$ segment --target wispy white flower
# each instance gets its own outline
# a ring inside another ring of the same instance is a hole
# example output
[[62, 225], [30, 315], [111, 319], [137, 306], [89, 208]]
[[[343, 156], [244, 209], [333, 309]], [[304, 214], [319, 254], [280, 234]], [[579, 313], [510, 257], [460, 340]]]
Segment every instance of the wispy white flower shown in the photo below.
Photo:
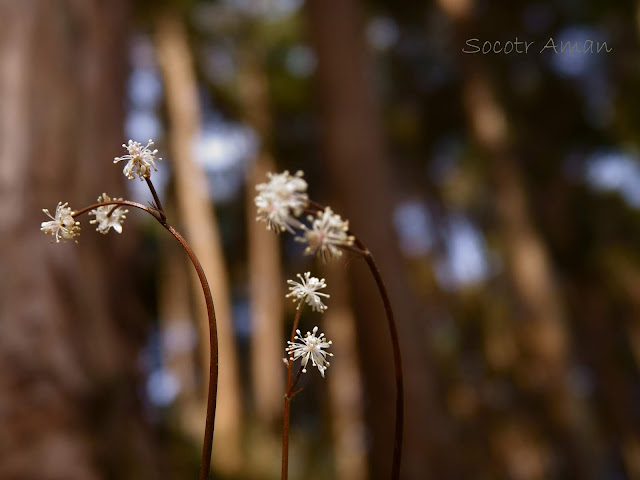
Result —
[[316, 291], [327, 287], [325, 280], [310, 276], [310, 272], [305, 272], [304, 277], [298, 273], [297, 276], [302, 282], [297, 282], [293, 280], [288, 280], [287, 283], [293, 286], [289, 287], [290, 293], [286, 295], [287, 298], [292, 297], [294, 302], [299, 301], [298, 307], [299, 309], [304, 300], [313, 310], [320, 312], [324, 312], [328, 307], [322, 303], [321, 296], [329, 298], [330, 295]]
[[348, 220], [344, 220], [338, 215], [333, 212], [330, 207], [326, 207], [324, 211], [317, 213], [316, 217], [308, 216], [308, 220], [312, 223], [310, 228], [303, 226], [304, 233], [294, 240], [307, 244], [304, 254], [313, 254], [317, 252], [325, 261], [331, 258], [335, 258], [342, 255], [341, 247], [353, 245], [354, 237], [348, 234], [349, 227]]
[[41, 222], [41, 230], [46, 234], [50, 234], [56, 237], [56, 242], [71, 240], [80, 235], [80, 223], [76, 221], [73, 215], [74, 211], [68, 206], [68, 202], [63, 203], [59, 202], [56, 208], [55, 216], [51, 215], [48, 209], [43, 209], [43, 212], [48, 215], [51, 221]]
[[256, 189], [259, 193], [255, 198], [255, 203], [257, 207], [257, 215], [256, 220], [265, 222], [269, 230], [294, 232], [293, 228], [300, 228], [301, 222], [295, 218], [303, 213], [308, 201], [308, 197], [306, 193], [307, 183], [303, 178], [303, 172], [299, 171], [293, 176], [287, 171], [278, 174], [268, 173], [269, 182], [256, 185]]
[[163, 159], [154, 157], [158, 153], [157, 149], [152, 150], [149, 148], [155, 144], [150, 138], [148, 145], [144, 146], [140, 143], [132, 140], [128, 140], [128, 144], [121, 145], [128, 150], [128, 154], [121, 157], [115, 157], [113, 162], [128, 161], [123, 170], [124, 175], [129, 179], [134, 179], [136, 174], [141, 180], [150, 177], [151, 169], [157, 171], [155, 164], [156, 159], [159, 161]]
[[[88, 215], [94, 215], [96, 218], [90, 221], [90, 224], [97, 224], [96, 231], [106, 235], [112, 227], [117, 233], [122, 233], [122, 224], [129, 210], [122, 207], [113, 205], [105, 205], [92, 210]], [[98, 197], [98, 202], [100, 203], [113, 201], [105, 192], [103, 195]], [[122, 201], [122, 198], [118, 198], [113, 200]]]
[[316, 325], [311, 332], [307, 332], [302, 338], [300, 330], [296, 330], [297, 335], [294, 337], [300, 342], [294, 342], [288, 341], [288, 346], [286, 350], [289, 355], [289, 359], [292, 361], [302, 358], [303, 373], [306, 373], [306, 367], [310, 358], [313, 366], [317, 367], [323, 377], [326, 369], [331, 365], [326, 357], [334, 355], [324, 350], [330, 347], [332, 342], [326, 340], [323, 333], [317, 335], [318, 329]]

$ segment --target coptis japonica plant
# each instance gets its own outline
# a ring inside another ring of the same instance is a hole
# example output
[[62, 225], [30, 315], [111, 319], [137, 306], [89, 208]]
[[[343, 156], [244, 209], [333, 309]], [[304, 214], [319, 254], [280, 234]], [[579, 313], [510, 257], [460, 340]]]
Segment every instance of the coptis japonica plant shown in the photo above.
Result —
[[[287, 232], [296, 235], [295, 240], [306, 245], [304, 253], [308, 255], [316, 255], [326, 261], [341, 257], [345, 251], [364, 259], [373, 275], [386, 313], [388, 329], [393, 352], [396, 393], [394, 442], [391, 478], [395, 480], [399, 479], [403, 435], [404, 393], [401, 355], [396, 324], [389, 297], [381, 275], [373, 256], [360, 239], [350, 231], [348, 220], [344, 220], [329, 207], [310, 200], [306, 191], [308, 186], [300, 170], [293, 175], [287, 171], [277, 174], [269, 173], [267, 182], [256, 186], [258, 194], [255, 198], [257, 213], [256, 220], [267, 224], [267, 229], [277, 232]], [[313, 366], [318, 368], [323, 378], [328, 365], [327, 357], [332, 355], [324, 350], [332, 344], [322, 334], [317, 335], [318, 326], [303, 337], [297, 328], [303, 304], [308, 304], [314, 311], [323, 312], [327, 309], [321, 299], [329, 295], [317, 291], [326, 287], [324, 280], [312, 277], [308, 271], [304, 276], [298, 274], [300, 282], [289, 280], [290, 292], [287, 296], [298, 302], [291, 338], [286, 349], [290, 358], [284, 359], [288, 367], [284, 412], [282, 466], [282, 479], [286, 480], [288, 476], [288, 450], [290, 402], [296, 386], [310, 359]], [[295, 379], [291, 380], [294, 361], [301, 358], [302, 363]]]
[[46, 209], [42, 210], [52, 219], [41, 223], [41, 229], [44, 233], [53, 235], [57, 243], [73, 240], [77, 243], [77, 238], [80, 234], [80, 224], [77, 218], [85, 213], [96, 217], [89, 223], [95, 225], [98, 232], [106, 234], [112, 229], [119, 233], [123, 231], [123, 223], [129, 210], [124, 207], [133, 207], [150, 214], [179, 242], [189, 257], [197, 273], [204, 294], [209, 322], [210, 336], [210, 368], [206, 420], [199, 479], [204, 480], [208, 478], [210, 467], [217, 394], [218, 360], [217, 330], [214, 306], [208, 282], [199, 261], [185, 239], [168, 223], [165, 212], [150, 178], [152, 170], [157, 171], [155, 162], [162, 159], [156, 157], [157, 150], [149, 148], [155, 145], [151, 139], [145, 146], [138, 142], [131, 140], [122, 146], [127, 149], [127, 154], [114, 159], [114, 163], [126, 161], [123, 172], [126, 177], [131, 180], [137, 178], [147, 183], [154, 201], [147, 206], [120, 198], [110, 198], [105, 192], [97, 198], [99, 202], [76, 211], [65, 203], [59, 202], [53, 215]]
[[[293, 297], [293, 301], [298, 303], [290, 338], [285, 349], [287, 357], [283, 359], [287, 367], [287, 375], [284, 404], [283, 423], [282, 480], [288, 477], [288, 452], [290, 413], [290, 404], [292, 399], [301, 389], [295, 390], [302, 374], [307, 372], [307, 366], [310, 359], [313, 367], [317, 368], [324, 379], [326, 369], [331, 365], [327, 358], [334, 355], [326, 351], [333, 343], [326, 339], [323, 333], [318, 334], [318, 327], [316, 326], [303, 337], [298, 327], [304, 305], [309, 305], [312, 310], [322, 313], [329, 308], [321, 302], [321, 296], [329, 299], [329, 295], [318, 291], [326, 287], [325, 280], [312, 277], [309, 271], [303, 275], [298, 274], [299, 282], [288, 280], [290, 293], [286, 297]], [[293, 377], [293, 365], [300, 358], [301, 363], [294, 379]]]

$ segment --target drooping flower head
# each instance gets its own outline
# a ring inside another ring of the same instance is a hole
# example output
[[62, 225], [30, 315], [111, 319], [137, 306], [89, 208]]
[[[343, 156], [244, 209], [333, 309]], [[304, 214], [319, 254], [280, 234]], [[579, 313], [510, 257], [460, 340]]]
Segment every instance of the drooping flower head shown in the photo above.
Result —
[[68, 202], [63, 203], [59, 202], [56, 208], [55, 216], [51, 215], [48, 209], [43, 209], [43, 212], [48, 215], [51, 220], [41, 223], [41, 230], [46, 234], [50, 234], [54, 236], [57, 242], [70, 240], [80, 235], [80, 223], [76, 221], [73, 216], [74, 212], [68, 205]]
[[308, 216], [308, 219], [311, 224], [311, 229], [303, 225], [303, 232], [302, 236], [296, 237], [295, 240], [307, 244], [304, 254], [313, 254], [317, 253], [325, 261], [332, 258], [336, 258], [342, 255], [341, 247], [353, 245], [354, 237], [348, 234], [349, 227], [348, 220], [343, 220], [339, 215], [334, 213], [330, 207], [326, 207], [323, 211], [317, 213], [316, 217]]
[[323, 313], [328, 307], [322, 303], [321, 296], [328, 298], [331, 296], [317, 291], [326, 287], [325, 278], [320, 279], [310, 276], [310, 272], [305, 272], [304, 277], [298, 273], [297, 276], [300, 280], [300, 283], [290, 279], [286, 282], [292, 287], [289, 287], [290, 293], [285, 296], [288, 298], [293, 296], [292, 300], [299, 303], [297, 308], [300, 308], [303, 302], [309, 305], [311, 309]]
[[255, 198], [255, 203], [257, 207], [257, 215], [256, 220], [265, 222], [269, 230], [294, 232], [293, 228], [300, 228], [301, 224], [295, 217], [301, 215], [307, 205], [308, 197], [306, 193], [307, 183], [303, 178], [303, 172], [299, 171], [293, 176], [287, 171], [278, 174], [268, 173], [269, 182], [256, 185], [256, 189], [259, 193]]
[[[88, 215], [94, 215], [96, 218], [90, 221], [90, 224], [97, 224], [96, 231], [103, 234], [107, 234], [112, 227], [117, 233], [122, 233], [122, 225], [128, 211], [129, 210], [122, 207], [114, 205], [105, 205], [92, 210]], [[113, 201], [105, 192], [103, 195], [98, 197], [98, 202], [100, 203]], [[122, 198], [118, 198], [113, 200], [122, 201]]]
[[331, 365], [326, 357], [334, 355], [324, 350], [331, 346], [332, 342], [326, 340], [323, 333], [317, 335], [318, 329], [316, 325], [311, 332], [307, 332], [303, 338], [300, 330], [296, 330], [297, 335], [294, 338], [300, 342], [294, 342], [288, 341], [288, 347], [285, 348], [289, 356], [289, 360], [292, 361], [302, 358], [303, 373], [306, 373], [306, 367], [310, 358], [314, 367], [317, 367], [323, 377], [326, 369]]
[[148, 145], [144, 146], [140, 143], [132, 140], [128, 140], [128, 144], [121, 145], [128, 150], [128, 154], [121, 157], [115, 157], [113, 162], [128, 161], [123, 170], [124, 175], [129, 179], [134, 179], [136, 174], [141, 180], [150, 177], [151, 169], [157, 171], [155, 164], [156, 159], [159, 161], [163, 159], [154, 157], [158, 153], [157, 149], [152, 150], [149, 148], [155, 144], [150, 138]]

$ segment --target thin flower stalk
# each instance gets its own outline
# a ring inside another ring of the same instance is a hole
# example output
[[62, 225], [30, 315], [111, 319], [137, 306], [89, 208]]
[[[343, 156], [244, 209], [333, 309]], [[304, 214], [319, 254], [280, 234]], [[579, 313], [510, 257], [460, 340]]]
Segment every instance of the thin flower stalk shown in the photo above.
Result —
[[[281, 480], [288, 480], [288, 459], [289, 447], [290, 425], [290, 407], [292, 396], [292, 386], [293, 366], [294, 362], [291, 358], [287, 358], [287, 378], [283, 412], [283, 436], [282, 455]], [[295, 338], [296, 331], [298, 328], [300, 317], [302, 312], [302, 308], [297, 308], [293, 324], [290, 341], [293, 342]], [[299, 379], [302, 369], [302, 365], [296, 377]]]
[[76, 211], [72, 210], [66, 203], [59, 203], [54, 217], [45, 208], [44, 212], [50, 217], [52, 221], [42, 222], [41, 231], [54, 235], [58, 242], [73, 239], [79, 235], [80, 226], [76, 218], [86, 213], [94, 214], [96, 218], [91, 223], [98, 224], [97, 231], [105, 234], [111, 227], [121, 233], [124, 215], [128, 210], [121, 208], [128, 206], [144, 211], [152, 216], [178, 241], [189, 257], [195, 269], [203, 291], [209, 323], [210, 359], [209, 379], [206, 418], [199, 477], [199, 480], [209, 479], [217, 397], [218, 355], [217, 324], [212, 294], [205, 273], [197, 257], [182, 235], [167, 223], [166, 215], [155, 189], [150, 179], [151, 169], [155, 170], [155, 160], [162, 160], [155, 157], [157, 150], [148, 149], [154, 143], [150, 140], [146, 147], [130, 140], [128, 145], [122, 145], [129, 150], [129, 155], [116, 158], [114, 163], [124, 160], [129, 160], [123, 172], [128, 179], [133, 179], [135, 174], [146, 181], [155, 202], [149, 207], [133, 201], [118, 199], [112, 199], [105, 194], [98, 198], [99, 202]]
[[[396, 391], [394, 437], [391, 479], [396, 480], [400, 479], [400, 469], [402, 450], [404, 423], [404, 383], [401, 352], [396, 320], [386, 286], [378, 266], [372, 254], [365, 245], [350, 229], [347, 234], [353, 239], [353, 245], [344, 245], [340, 248], [363, 257], [374, 279], [384, 307], [392, 349], [394, 365], [394, 372]], [[312, 201], [308, 202], [310, 209], [304, 211], [313, 215], [326, 211], [327, 207]]]

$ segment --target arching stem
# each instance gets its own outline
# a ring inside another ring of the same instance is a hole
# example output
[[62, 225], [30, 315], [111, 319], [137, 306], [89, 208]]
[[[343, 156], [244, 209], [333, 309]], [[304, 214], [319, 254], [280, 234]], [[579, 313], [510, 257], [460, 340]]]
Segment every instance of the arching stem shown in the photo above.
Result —
[[183, 248], [194, 266], [204, 294], [209, 324], [210, 344], [210, 364], [206, 419], [199, 478], [199, 480], [205, 480], [209, 478], [217, 398], [218, 356], [217, 325], [213, 300], [208, 282], [203, 269], [195, 254], [182, 235], [166, 222], [166, 217], [152, 184], [148, 181], [151, 190], [155, 200], [157, 208], [150, 208], [139, 203], [126, 200], [115, 200], [94, 204], [77, 211], [72, 214], [74, 218], [99, 207], [112, 205], [133, 207], [141, 210], [153, 216], [166, 230], [170, 232]]
[[[360, 256], [365, 260], [374, 279], [384, 306], [393, 354], [396, 390], [395, 423], [391, 479], [396, 480], [400, 479], [400, 469], [402, 450], [404, 422], [404, 385], [401, 352], [396, 322], [388, 293], [380, 271], [373, 256], [361, 240], [350, 230], [348, 233], [354, 237], [355, 247], [347, 246], [343, 247], [345, 250]], [[304, 212], [314, 215], [324, 210], [325, 206], [309, 200], [309, 208]]]

